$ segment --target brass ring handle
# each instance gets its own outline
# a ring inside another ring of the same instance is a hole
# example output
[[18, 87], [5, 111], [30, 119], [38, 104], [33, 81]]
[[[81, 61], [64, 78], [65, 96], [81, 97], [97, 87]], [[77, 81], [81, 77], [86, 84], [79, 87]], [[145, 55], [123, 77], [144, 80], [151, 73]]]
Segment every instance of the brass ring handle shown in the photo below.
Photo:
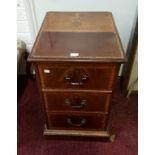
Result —
[[82, 119], [78, 122], [74, 122], [71, 118], [67, 118], [66, 121], [69, 125], [76, 127], [80, 127], [84, 125], [85, 123], [86, 125], [86, 119]]
[[69, 99], [65, 99], [64, 104], [67, 105], [71, 106], [71, 108], [77, 109], [84, 108], [82, 107], [86, 106], [87, 102], [86, 100], [81, 100], [80, 104], [78, 105], [73, 105], [71, 101]]

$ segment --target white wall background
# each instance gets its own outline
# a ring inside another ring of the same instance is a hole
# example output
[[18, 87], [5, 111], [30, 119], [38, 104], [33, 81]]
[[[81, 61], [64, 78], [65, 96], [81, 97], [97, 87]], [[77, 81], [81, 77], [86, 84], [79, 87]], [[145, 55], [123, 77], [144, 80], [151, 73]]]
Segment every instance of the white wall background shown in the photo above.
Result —
[[33, 41], [31, 33], [30, 26], [29, 26], [30, 24], [27, 16], [26, 11], [24, 0], [18, 0], [17, 3], [17, 39], [19, 39], [25, 42], [26, 43], [28, 52], [30, 52], [30, 51], [32, 47]]
[[137, 0], [33, 0], [33, 4], [35, 9], [35, 13], [37, 21], [38, 27], [39, 28], [47, 11], [108, 11], [112, 12], [114, 17], [117, 28], [119, 32], [120, 36], [125, 52], [126, 52], [131, 33], [134, 26], [137, 14]]

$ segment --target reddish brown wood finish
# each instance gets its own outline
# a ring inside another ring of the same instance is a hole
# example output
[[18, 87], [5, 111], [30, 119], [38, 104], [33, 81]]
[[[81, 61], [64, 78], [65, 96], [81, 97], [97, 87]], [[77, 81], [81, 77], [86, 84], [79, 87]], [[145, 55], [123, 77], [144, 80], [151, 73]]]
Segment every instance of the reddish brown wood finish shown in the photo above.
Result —
[[112, 13], [108, 12], [68, 12], [47, 12], [45, 19], [47, 19], [43, 22], [42, 31], [49, 32], [89, 32], [115, 32], [115, 26], [112, 20]]
[[[58, 135], [93, 136], [109, 137], [110, 135], [108, 131], [108, 124], [110, 109], [110, 99], [118, 73], [118, 71], [120, 64], [126, 61], [126, 60], [117, 30], [112, 17], [112, 14], [107, 12], [93, 13], [64, 13], [48, 12], [42, 25], [28, 60], [34, 64], [36, 70], [36, 74], [43, 105], [43, 109], [45, 114], [45, 122], [47, 125], [44, 135]], [[74, 56], [71, 55], [72, 52]]]
[[[60, 61], [58, 62], [65, 61], [72, 61], [70, 62], [77, 61], [82, 61], [87, 62], [85, 61], [93, 62], [91, 61], [100, 62], [117, 62], [121, 63], [126, 61], [124, 53], [120, 40], [119, 35], [116, 29], [113, 19], [112, 14], [108, 12], [81, 13], [77, 13], [69, 12], [71, 13], [64, 12], [60, 13], [48, 12], [46, 15], [43, 23], [33, 47], [31, 55], [29, 57], [29, 61], [37, 62], [44, 61]], [[71, 57], [69, 53], [75, 52], [79, 53], [79, 57]], [[75, 23], [80, 23], [76, 26]]]
[[[72, 113], [66, 112], [68, 113], [61, 113], [63, 114], [57, 113], [48, 113], [49, 130], [50, 129], [57, 129], [76, 130], [105, 130], [106, 120], [106, 115], [96, 114], [95, 115], [93, 114], [76, 113]], [[68, 123], [68, 120], [72, 121], [70, 122], [72, 123]], [[82, 124], [82, 122], [84, 119], [85, 121]]]
[[34, 51], [32, 56], [37, 57], [39, 57], [51, 59], [55, 58], [64, 59], [73, 59], [75, 58], [70, 56], [70, 53], [77, 53], [80, 55], [75, 59], [93, 59], [98, 60], [113, 58], [122, 59], [124, 55], [120, 52], [120, 46], [118, 43], [118, 39], [116, 34], [112, 33], [94, 33], [96, 32], [90, 33], [81, 33], [75, 32], [77, 33], [63, 32], [55, 32], [51, 33], [47, 32], [43, 32], [41, 36], [41, 39], [39, 40], [37, 48]]
[[[38, 65], [38, 67], [39, 71], [41, 80], [42, 88], [49, 89], [57, 89], [55, 88], [63, 89], [82, 89], [101, 90], [112, 90], [113, 82], [114, 81], [117, 70], [117, 65], [115, 64], [99, 64], [83, 63], [79, 65], [78, 63], [73, 63], [55, 64], [50, 64], [46, 63], [48, 64], [44, 64]], [[81, 85], [72, 85], [71, 81], [72, 82], [77, 82], [77, 83], [81, 81], [82, 76], [83, 76], [86, 75], [88, 76], [88, 79], [83, 81]], [[64, 79], [66, 75], [68, 75], [73, 78], [69, 81]], [[44, 70], [48, 70], [51, 72], [49, 73], [44, 73]]]
[[109, 102], [111, 95], [111, 93], [81, 93], [75, 92], [77, 93], [62, 92], [56, 93], [58, 92], [52, 93], [46, 92], [44, 94], [46, 109], [47, 112], [58, 111], [66, 111], [85, 112], [95, 112], [108, 113], [109, 109]]

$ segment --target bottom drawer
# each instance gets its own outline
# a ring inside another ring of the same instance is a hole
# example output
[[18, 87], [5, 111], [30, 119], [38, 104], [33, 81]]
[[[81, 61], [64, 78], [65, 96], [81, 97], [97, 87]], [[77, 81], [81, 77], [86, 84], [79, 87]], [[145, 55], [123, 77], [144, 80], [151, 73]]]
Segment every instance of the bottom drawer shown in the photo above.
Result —
[[92, 115], [88, 114], [72, 114], [66, 113], [68, 114], [62, 114], [48, 113], [48, 121], [49, 129], [66, 129], [70, 130], [68, 129], [88, 130], [105, 130], [106, 126], [106, 115], [96, 114]]

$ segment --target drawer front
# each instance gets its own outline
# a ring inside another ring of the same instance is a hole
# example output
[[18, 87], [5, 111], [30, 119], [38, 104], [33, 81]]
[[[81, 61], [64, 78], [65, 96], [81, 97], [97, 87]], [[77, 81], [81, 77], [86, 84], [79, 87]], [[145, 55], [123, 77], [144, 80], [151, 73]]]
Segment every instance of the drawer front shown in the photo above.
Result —
[[104, 115], [97, 115], [79, 114], [68, 114], [70, 113], [64, 114], [60, 114], [48, 113], [48, 119], [49, 129], [68, 129], [86, 130], [104, 130], [106, 126], [106, 116]]
[[51, 64], [40, 64], [39, 66], [38, 64], [39, 73], [40, 75], [42, 88], [49, 89], [82, 89], [101, 90], [110, 90], [112, 89], [113, 83], [117, 70], [117, 66], [113, 64], [102, 64], [98, 65], [88, 64], [79, 65], [73, 64], [57, 64], [59, 65]]
[[50, 112], [55, 111], [74, 111], [99, 112], [103, 112], [107, 113], [109, 108], [109, 103], [111, 95], [111, 93], [75, 93], [63, 92], [51, 93], [48, 92], [44, 93], [45, 104], [46, 106], [46, 111]]

